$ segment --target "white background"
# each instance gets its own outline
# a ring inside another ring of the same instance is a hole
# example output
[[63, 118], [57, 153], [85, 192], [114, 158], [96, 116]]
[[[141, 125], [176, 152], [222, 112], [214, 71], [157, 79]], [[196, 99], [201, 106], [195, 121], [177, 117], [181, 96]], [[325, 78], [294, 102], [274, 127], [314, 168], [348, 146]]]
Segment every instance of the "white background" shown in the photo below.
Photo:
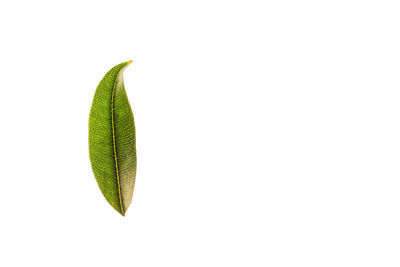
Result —
[[[2, 1], [0, 5], [0, 165], [0, 266], [267, 266], [400, 266], [400, 231], [400, 21], [398, 1], [282, 1], [162, 0], [130, 1]], [[103, 198], [92, 174], [88, 157], [88, 116], [93, 95], [100, 79], [114, 65], [131, 59], [135, 61], [125, 70], [125, 83], [136, 120], [138, 163], [137, 181], [132, 204], [125, 217], [120, 216]]]

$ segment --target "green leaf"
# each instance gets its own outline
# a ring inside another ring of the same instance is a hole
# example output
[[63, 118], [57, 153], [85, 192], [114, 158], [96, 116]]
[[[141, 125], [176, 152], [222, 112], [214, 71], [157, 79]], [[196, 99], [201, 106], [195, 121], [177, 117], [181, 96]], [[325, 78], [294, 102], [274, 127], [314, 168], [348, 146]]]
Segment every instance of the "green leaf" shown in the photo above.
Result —
[[131, 202], [135, 183], [137, 159], [136, 156], [136, 144], [134, 118], [125, 89], [123, 79], [123, 73], [125, 69], [132, 61], [128, 61], [120, 64], [114, 67], [106, 74], [97, 87], [94, 97], [89, 117], [89, 153], [92, 169], [100, 189], [106, 199], [114, 209], [124, 216]]

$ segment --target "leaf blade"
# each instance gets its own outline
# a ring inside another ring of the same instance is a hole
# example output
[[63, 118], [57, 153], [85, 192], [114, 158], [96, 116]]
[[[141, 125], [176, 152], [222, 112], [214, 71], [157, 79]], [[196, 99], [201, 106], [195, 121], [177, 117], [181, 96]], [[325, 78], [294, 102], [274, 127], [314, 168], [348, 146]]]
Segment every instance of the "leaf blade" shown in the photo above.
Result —
[[114, 67], [106, 74], [97, 87], [94, 97], [89, 117], [89, 156], [93, 172], [100, 189], [106, 199], [112, 207], [124, 216], [126, 211], [131, 203], [135, 180], [136, 172], [136, 144], [134, 118], [125, 89], [123, 79], [123, 71], [132, 61], [128, 61], [120, 64]]

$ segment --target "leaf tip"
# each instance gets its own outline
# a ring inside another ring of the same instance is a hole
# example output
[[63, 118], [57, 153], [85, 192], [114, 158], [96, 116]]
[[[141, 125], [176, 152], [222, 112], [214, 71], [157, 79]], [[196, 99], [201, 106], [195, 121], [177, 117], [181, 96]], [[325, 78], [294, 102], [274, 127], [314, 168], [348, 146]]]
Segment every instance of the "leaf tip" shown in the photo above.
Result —
[[128, 62], [127, 60], [127, 65], [130, 65], [133, 61], [134, 60], [129, 60]]

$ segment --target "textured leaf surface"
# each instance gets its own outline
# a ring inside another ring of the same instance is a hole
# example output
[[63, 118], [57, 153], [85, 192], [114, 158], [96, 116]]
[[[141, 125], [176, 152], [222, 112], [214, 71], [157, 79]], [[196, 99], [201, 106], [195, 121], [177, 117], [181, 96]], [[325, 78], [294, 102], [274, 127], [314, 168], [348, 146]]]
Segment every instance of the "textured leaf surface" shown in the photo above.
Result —
[[90, 160], [93, 172], [99, 187], [106, 199], [115, 210], [124, 215], [132, 200], [135, 181], [137, 160], [136, 159], [136, 147], [134, 119], [132, 111], [126, 93], [123, 80], [123, 73], [125, 69], [132, 61], [128, 61], [120, 64], [111, 69], [104, 77], [99, 84], [95, 93], [89, 117], [89, 152]]

